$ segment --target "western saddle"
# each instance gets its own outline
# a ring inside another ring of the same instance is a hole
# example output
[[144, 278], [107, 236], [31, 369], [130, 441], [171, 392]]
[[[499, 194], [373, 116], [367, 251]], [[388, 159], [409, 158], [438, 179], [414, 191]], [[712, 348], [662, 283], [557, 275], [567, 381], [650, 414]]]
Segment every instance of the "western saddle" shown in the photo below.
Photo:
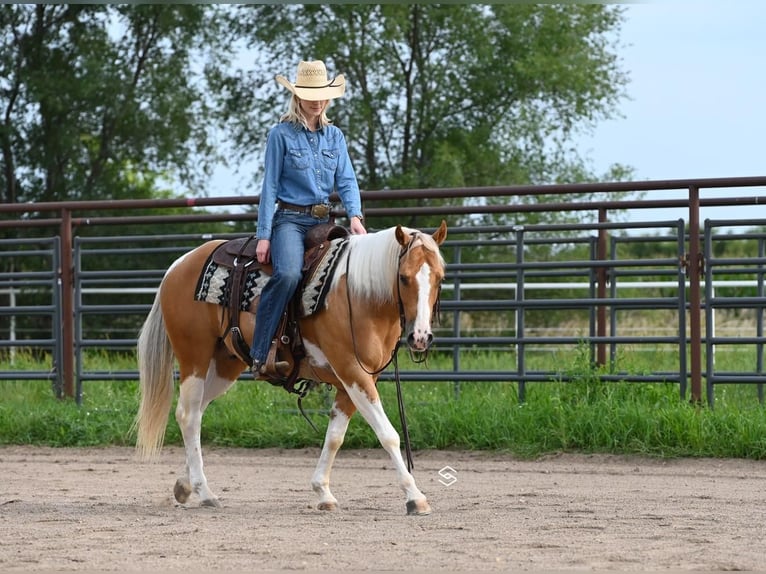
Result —
[[[301, 362], [305, 357], [305, 351], [299, 329], [298, 312], [301, 294], [306, 280], [312, 273], [331, 241], [349, 236], [350, 231], [344, 227], [329, 222], [313, 226], [306, 235], [303, 270], [303, 280], [282, 314], [281, 319], [266, 360], [265, 374], [259, 377], [292, 393], [305, 394], [302, 385], [296, 385]], [[232, 346], [241, 360], [251, 367], [250, 349], [245, 341], [239, 325], [240, 306], [247, 277], [249, 273], [261, 266], [257, 261], [255, 252], [257, 243], [255, 236], [250, 236], [227, 241], [216, 248], [212, 256], [213, 262], [230, 270], [227, 288], [229, 292], [227, 311], [229, 322], [226, 329], [220, 338], [221, 342], [229, 332], [232, 337]], [[287, 361], [291, 366], [290, 373], [284, 376], [276, 371], [275, 365], [277, 361]]]

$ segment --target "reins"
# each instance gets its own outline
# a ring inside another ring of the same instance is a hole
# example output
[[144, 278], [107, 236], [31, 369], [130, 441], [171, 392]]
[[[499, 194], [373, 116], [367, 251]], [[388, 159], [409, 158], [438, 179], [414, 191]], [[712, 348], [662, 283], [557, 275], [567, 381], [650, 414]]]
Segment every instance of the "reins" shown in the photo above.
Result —
[[[401, 337], [406, 325], [406, 321], [403, 302], [401, 296], [400, 283], [397, 276], [397, 295], [400, 324], [400, 334], [394, 347], [391, 357], [383, 366], [376, 370], [370, 371], [362, 364], [358, 355], [353, 323], [351, 299], [348, 283], [351, 253], [349, 249], [346, 260], [347, 294], [347, 300], [350, 330], [354, 355], [358, 365], [369, 375], [378, 375], [393, 362], [394, 366], [394, 379], [396, 384], [398, 408], [404, 441], [408, 472], [412, 472], [414, 465], [411, 444], [407, 423], [399, 370], [398, 357], [398, 350], [401, 344]], [[401, 260], [411, 247], [415, 239], [414, 234], [407, 246], [401, 250], [398, 260], [401, 266]], [[415, 362], [424, 362], [427, 357], [416, 361], [412, 352], [410, 352], [411, 356]]]
[[[350, 293], [347, 285], [347, 304], [349, 316], [350, 331], [351, 335], [353, 352], [357, 363], [368, 375], [376, 375], [382, 372], [394, 359], [397, 353], [401, 338], [401, 334], [404, 330], [405, 318], [400, 294], [398, 292], [400, 320], [400, 336], [398, 341], [394, 348], [391, 356], [385, 364], [377, 370], [371, 371], [366, 368], [361, 362], [358, 355], [355, 335], [353, 325], [352, 309]], [[349, 250], [346, 259], [346, 276], [348, 281], [349, 273], [349, 267], [351, 251]], [[404, 255], [401, 253], [399, 259]], [[398, 280], [397, 285], [398, 288]]]
[[395, 346], [393, 358], [397, 396], [398, 409], [401, 423], [405, 446], [405, 451], [407, 459], [407, 466], [408, 472], [412, 472], [414, 465], [411, 444], [406, 417], [400, 378], [397, 350], [401, 343], [401, 337]]

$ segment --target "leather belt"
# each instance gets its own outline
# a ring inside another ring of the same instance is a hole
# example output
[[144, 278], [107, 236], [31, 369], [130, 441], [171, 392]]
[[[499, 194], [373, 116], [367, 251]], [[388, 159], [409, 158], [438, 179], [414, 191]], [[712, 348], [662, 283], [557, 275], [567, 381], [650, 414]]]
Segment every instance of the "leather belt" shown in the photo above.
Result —
[[304, 206], [288, 203], [278, 199], [278, 208], [281, 209], [309, 215], [318, 219], [322, 219], [328, 217], [330, 212], [330, 204], [317, 204]]

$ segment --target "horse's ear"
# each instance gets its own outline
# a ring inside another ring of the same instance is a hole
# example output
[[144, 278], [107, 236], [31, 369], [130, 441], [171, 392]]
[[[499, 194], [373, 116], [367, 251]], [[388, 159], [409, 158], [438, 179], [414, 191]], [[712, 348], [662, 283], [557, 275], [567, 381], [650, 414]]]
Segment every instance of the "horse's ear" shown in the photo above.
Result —
[[438, 229], [434, 233], [432, 237], [437, 244], [437, 245], [441, 245], [447, 237], [447, 225], [445, 220], [442, 220], [441, 224]]
[[406, 235], [401, 225], [397, 225], [395, 232], [395, 235], [398, 242], [402, 247], [408, 245], [409, 239]]

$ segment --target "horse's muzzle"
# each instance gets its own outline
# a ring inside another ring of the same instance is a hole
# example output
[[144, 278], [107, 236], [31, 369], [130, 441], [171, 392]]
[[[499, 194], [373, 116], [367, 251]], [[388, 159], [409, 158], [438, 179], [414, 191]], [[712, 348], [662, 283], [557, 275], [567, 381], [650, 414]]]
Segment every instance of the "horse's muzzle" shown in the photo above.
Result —
[[407, 345], [410, 350], [416, 352], [424, 352], [429, 349], [433, 341], [433, 334], [429, 332], [427, 333], [420, 333], [410, 332], [407, 338]]

